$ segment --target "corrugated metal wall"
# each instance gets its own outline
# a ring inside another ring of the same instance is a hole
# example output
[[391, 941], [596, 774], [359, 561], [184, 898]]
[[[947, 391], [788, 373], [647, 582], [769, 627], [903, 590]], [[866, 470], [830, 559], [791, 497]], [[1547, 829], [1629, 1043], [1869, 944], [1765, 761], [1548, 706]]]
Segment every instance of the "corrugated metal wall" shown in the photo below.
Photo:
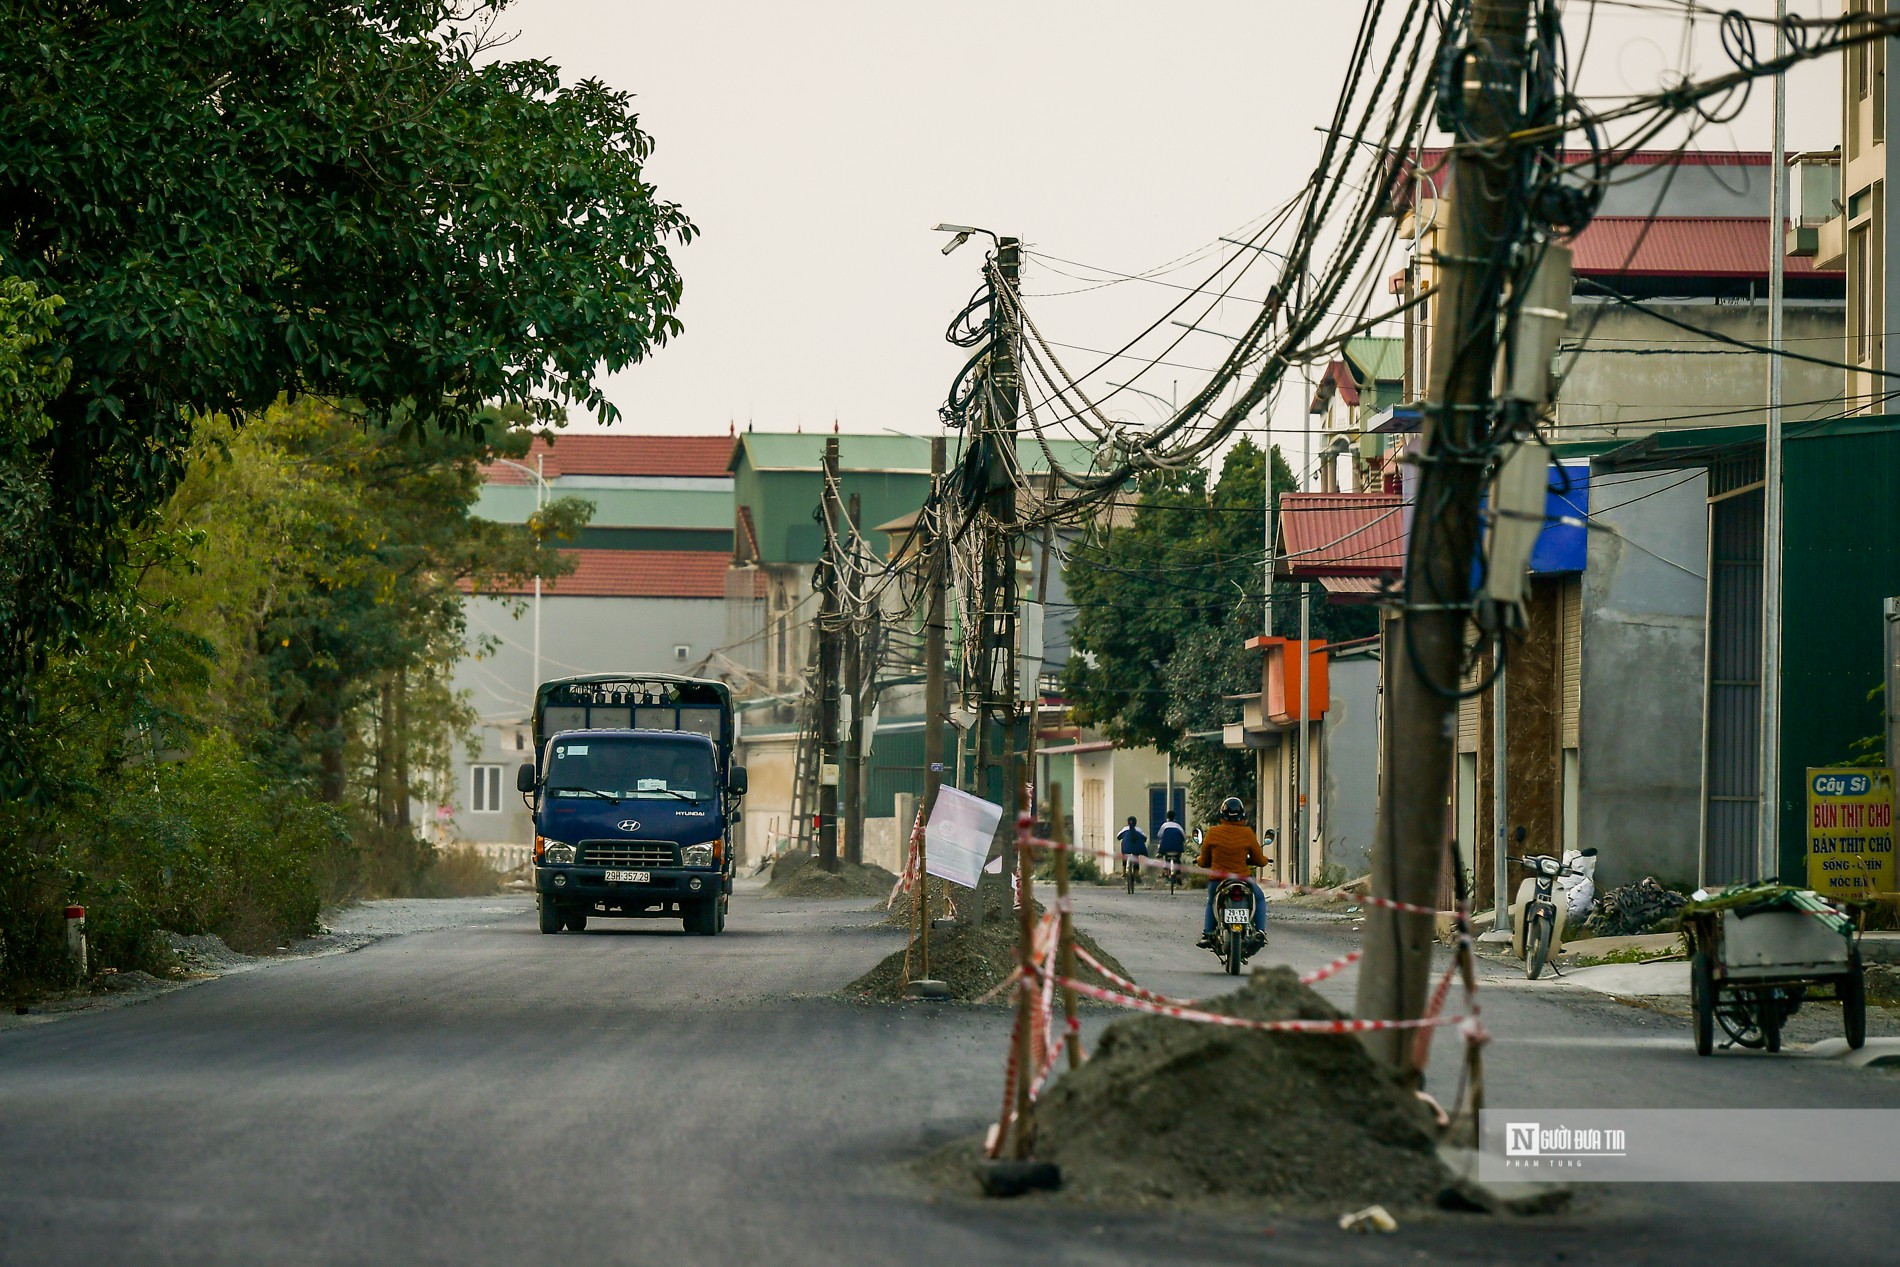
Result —
[[1559, 748], [1578, 748], [1581, 683], [1582, 598], [1582, 579], [1580, 575], [1564, 578], [1558, 593], [1559, 618], [1558, 661], [1558, 699], [1560, 711]]
[[1754, 879], [1759, 805], [1760, 684], [1764, 502], [1761, 488], [1723, 494], [1722, 484], [1743, 487], [1748, 471], [1726, 471], [1720, 466], [1711, 472], [1710, 576], [1705, 814], [1705, 884], [1716, 885]]

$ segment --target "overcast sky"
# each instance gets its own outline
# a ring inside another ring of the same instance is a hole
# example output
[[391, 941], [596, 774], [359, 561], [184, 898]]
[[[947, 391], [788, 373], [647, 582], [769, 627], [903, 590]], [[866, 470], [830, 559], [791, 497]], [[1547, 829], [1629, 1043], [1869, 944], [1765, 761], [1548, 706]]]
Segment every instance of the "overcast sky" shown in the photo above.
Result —
[[[502, 21], [520, 35], [505, 55], [551, 59], [569, 80], [592, 76], [631, 93], [658, 148], [648, 172], [664, 196], [682, 204], [704, 235], [676, 256], [684, 276], [683, 337], [607, 384], [630, 429], [648, 433], [724, 431], [729, 423], [772, 428], [927, 431], [963, 353], [943, 342], [943, 329], [978, 280], [979, 241], [945, 258], [931, 225], [946, 220], [1018, 235], [1043, 255], [1127, 274], [1152, 269], [1250, 223], [1295, 193], [1312, 166], [1358, 20], [1359, 6], [1276, 0], [1173, 0], [1169, 3], [852, 0], [639, 3], [635, 0], [517, 0]], [[1684, 19], [1603, 3], [1584, 57], [1584, 91], [1603, 94], [1653, 89], [1665, 74], [1726, 71], [1712, 18], [1686, 41]], [[1105, 274], [1033, 258], [1023, 280], [1046, 336], [1077, 347], [1113, 349], [1176, 301], [1180, 290], [1134, 281], [1058, 296]], [[1831, 148], [1839, 140], [1838, 67], [1826, 64], [1790, 78], [1789, 148]], [[1186, 395], [1225, 345], [1196, 334], [1138, 383], [1159, 396]], [[1703, 133], [1701, 149], [1770, 147], [1767, 83], [1735, 124]], [[1274, 415], [1287, 451], [1299, 453], [1297, 393], [1284, 395]], [[1566, 28], [1574, 53], [1581, 43], [1588, 4], [1571, 3]], [[1207, 323], [1238, 330], [1248, 305], [1231, 302]], [[1160, 405], [1124, 395], [1132, 419], [1158, 417]], [[1837, 14], [1829, 0], [1796, 0], [1797, 12]], [[1084, 351], [1070, 351], [1072, 371], [1095, 363]], [[1164, 276], [1177, 284], [1199, 279], [1190, 268]]]

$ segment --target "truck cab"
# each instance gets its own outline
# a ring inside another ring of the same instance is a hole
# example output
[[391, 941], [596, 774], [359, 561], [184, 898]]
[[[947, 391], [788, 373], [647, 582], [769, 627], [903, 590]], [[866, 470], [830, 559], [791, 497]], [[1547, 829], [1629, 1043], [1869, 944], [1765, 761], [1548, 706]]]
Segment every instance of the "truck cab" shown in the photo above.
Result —
[[533, 722], [535, 761], [521, 766], [516, 782], [535, 819], [534, 880], [542, 934], [584, 930], [590, 918], [679, 918], [688, 934], [716, 935], [724, 928], [734, 865], [734, 834], [746, 785], [745, 769], [733, 764], [734, 712], [724, 683], [660, 674], [614, 674], [558, 679], [538, 687]]

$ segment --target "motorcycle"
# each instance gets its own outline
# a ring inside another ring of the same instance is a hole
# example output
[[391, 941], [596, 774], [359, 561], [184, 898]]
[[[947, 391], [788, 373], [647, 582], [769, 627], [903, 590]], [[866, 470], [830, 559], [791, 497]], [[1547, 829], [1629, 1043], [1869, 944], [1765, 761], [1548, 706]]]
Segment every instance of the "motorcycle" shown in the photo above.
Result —
[[[1512, 909], [1512, 953], [1524, 962], [1527, 978], [1536, 981], [1547, 964], [1560, 951], [1573, 888], [1562, 881], [1594, 876], [1595, 849], [1582, 851], [1576, 863], [1544, 855], [1507, 856], [1533, 873], [1521, 883]], [[1524, 828], [1518, 828], [1517, 841], [1522, 844]]]
[[1226, 975], [1239, 975], [1242, 965], [1265, 941], [1254, 943], [1254, 895], [1251, 886], [1243, 880], [1216, 881], [1218, 886], [1215, 896], [1215, 945], [1211, 948], [1221, 958]]

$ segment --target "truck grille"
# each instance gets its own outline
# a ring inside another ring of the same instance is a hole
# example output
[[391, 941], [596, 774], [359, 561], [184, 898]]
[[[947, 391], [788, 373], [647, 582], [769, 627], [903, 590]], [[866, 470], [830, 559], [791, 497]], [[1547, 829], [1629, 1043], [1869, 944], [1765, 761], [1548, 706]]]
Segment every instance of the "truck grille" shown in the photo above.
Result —
[[594, 840], [582, 842], [580, 863], [584, 865], [621, 868], [664, 868], [676, 865], [676, 846], [673, 842], [657, 841]]

